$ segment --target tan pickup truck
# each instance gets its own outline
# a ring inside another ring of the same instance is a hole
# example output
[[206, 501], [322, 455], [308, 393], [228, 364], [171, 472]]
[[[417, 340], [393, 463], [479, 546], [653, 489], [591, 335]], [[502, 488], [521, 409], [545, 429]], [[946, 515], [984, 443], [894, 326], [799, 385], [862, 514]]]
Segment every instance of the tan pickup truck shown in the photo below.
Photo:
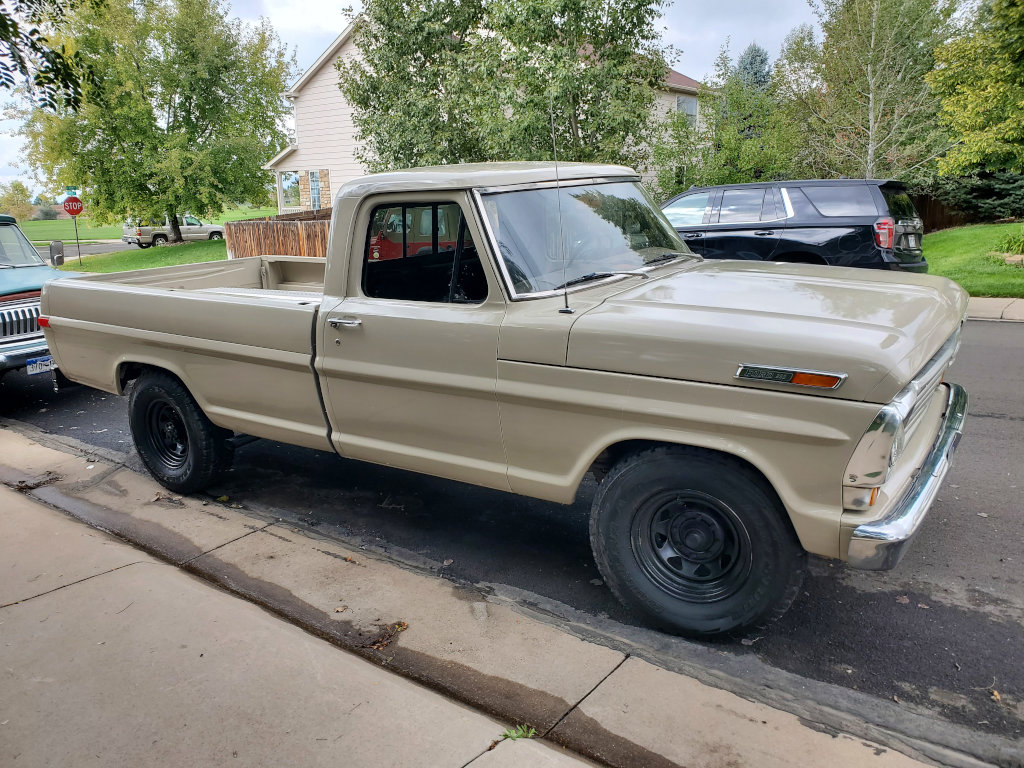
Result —
[[369, 176], [344, 185], [336, 199], [326, 259], [268, 256], [55, 281], [43, 288], [41, 323], [60, 369], [73, 380], [129, 397], [130, 427], [141, 458], [160, 483], [180, 494], [202, 490], [231, 464], [236, 433], [266, 438], [566, 504], [572, 502], [588, 472], [598, 477], [590, 528], [595, 560], [615, 595], [666, 630], [699, 636], [748, 631], [782, 614], [798, 592], [808, 553], [867, 569], [892, 568], [917, 531], [946, 473], [967, 412], [964, 389], [943, 380], [958, 347], [968, 297], [954, 283], [932, 276], [756, 262], [704, 261], [690, 252], [627, 167], [512, 163], [428, 168]]

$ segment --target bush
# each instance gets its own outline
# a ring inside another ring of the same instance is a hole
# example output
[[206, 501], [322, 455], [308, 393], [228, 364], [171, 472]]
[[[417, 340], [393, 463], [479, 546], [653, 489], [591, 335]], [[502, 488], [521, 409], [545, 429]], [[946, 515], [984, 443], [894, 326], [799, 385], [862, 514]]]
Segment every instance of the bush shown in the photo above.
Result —
[[41, 206], [37, 208], [35, 215], [32, 218], [32, 220], [56, 220], [58, 217], [58, 212], [49, 206]]
[[1000, 253], [1020, 255], [1024, 255], [1024, 227], [1022, 227], [1020, 232], [1007, 234], [997, 241], [995, 245], [995, 250]]

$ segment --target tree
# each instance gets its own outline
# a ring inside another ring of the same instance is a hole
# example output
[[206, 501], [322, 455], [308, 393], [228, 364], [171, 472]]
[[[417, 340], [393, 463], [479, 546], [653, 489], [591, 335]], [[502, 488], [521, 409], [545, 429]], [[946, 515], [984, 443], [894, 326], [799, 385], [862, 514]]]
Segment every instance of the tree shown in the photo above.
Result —
[[12, 91], [23, 86], [39, 106], [55, 110], [59, 104], [74, 110], [80, 103], [83, 80], [89, 76], [79, 52], [69, 52], [63, 44], [52, 45], [42, 30], [47, 27], [58, 29], [63, 24], [65, 11], [61, 3], [50, 0], [15, 0], [0, 4], [0, 86]]
[[29, 189], [20, 181], [16, 180], [9, 183], [0, 183], [0, 212], [9, 214], [20, 220], [31, 218], [34, 212], [34, 207], [31, 201], [32, 197]]
[[600, 0], [468, 0], [432, 0], [422, 3], [367, 0], [355, 38], [360, 58], [339, 63], [340, 87], [354, 109], [354, 119], [364, 146], [361, 159], [374, 169], [442, 163], [516, 159], [550, 159], [552, 155], [552, 121], [559, 159], [637, 163], [644, 157], [653, 103], [667, 70], [655, 27], [662, 0], [630, 0], [615, 4]]
[[936, 120], [938, 102], [924, 77], [934, 66], [933, 51], [948, 35], [953, 0], [822, 0], [814, 6], [824, 34], [820, 44], [810, 26], [799, 27], [787, 38], [775, 72], [784, 95], [792, 105], [792, 119], [806, 129], [807, 140], [802, 158], [811, 172], [819, 176], [907, 177], [935, 160], [948, 143]]
[[954, 174], [970, 173], [977, 170], [1023, 172], [1024, 168], [1024, 4], [1015, 0], [990, 0], [981, 6], [977, 15], [953, 40], [939, 48], [936, 54], [938, 66], [929, 76], [929, 80], [941, 99], [941, 118], [959, 141], [940, 162], [940, 172]]
[[29, 112], [21, 134], [27, 139], [29, 165], [56, 189], [66, 185], [79, 186], [92, 216], [102, 221], [126, 216], [169, 218], [173, 239], [181, 239], [176, 216], [184, 212], [216, 214], [227, 204], [265, 200], [267, 175], [260, 166], [281, 149], [286, 141], [284, 122], [288, 109], [282, 95], [295, 66], [266, 20], [253, 27], [228, 18], [220, 0], [109, 0], [101, 7], [82, 7], [68, 21], [76, 44], [97, 79], [84, 90], [81, 109], [76, 113], [63, 109], [53, 114], [36, 108]]
[[788, 177], [791, 173], [798, 142], [797, 127], [788, 121], [778, 102], [774, 88], [771, 84], [763, 90], [756, 85], [749, 85], [739, 67], [733, 67], [727, 47], [723, 47], [716, 62], [715, 76], [698, 92], [698, 122], [691, 126], [686, 115], [679, 113], [670, 114], [652, 148], [655, 176], [654, 191], [663, 200], [693, 185], [716, 185], [773, 180]]
[[737, 75], [748, 88], [763, 92], [769, 88], [771, 81], [771, 72], [768, 51], [755, 43], [751, 43], [743, 52], [737, 62], [735, 70]]

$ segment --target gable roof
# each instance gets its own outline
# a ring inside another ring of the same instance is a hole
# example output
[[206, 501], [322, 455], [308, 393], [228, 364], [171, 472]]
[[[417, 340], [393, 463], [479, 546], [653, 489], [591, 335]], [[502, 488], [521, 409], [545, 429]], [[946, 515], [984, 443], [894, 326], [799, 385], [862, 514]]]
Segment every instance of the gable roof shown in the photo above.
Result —
[[[328, 47], [324, 52], [292, 85], [284, 94], [287, 97], [294, 97], [303, 86], [312, 79], [325, 64], [333, 64], [337, 57], [342, 47], [352, 35], [358, 22], [358, 18], [346, 27], [342, 32]], [[695, 93], [699, 90], [701, 84], [697, 81], [670, 68], [664, 82], [667, 88], [674, 91], [687, 91]]]

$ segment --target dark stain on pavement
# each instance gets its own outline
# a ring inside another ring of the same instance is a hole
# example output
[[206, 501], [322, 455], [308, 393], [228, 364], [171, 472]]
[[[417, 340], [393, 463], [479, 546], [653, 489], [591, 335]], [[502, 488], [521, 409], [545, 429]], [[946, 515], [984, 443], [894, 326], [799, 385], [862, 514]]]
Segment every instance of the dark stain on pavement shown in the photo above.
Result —
[[[593, 759], [616, 768], [685, 768], [679, 764], [605, 729], [598, 721], [584, 714], [577, 707], [547, 736], [553, 741]], [[744, 764], [731, 758], [720, 760], [710, 753], [702, 755], [701, 765], [707, 768], [743, 768]]]

